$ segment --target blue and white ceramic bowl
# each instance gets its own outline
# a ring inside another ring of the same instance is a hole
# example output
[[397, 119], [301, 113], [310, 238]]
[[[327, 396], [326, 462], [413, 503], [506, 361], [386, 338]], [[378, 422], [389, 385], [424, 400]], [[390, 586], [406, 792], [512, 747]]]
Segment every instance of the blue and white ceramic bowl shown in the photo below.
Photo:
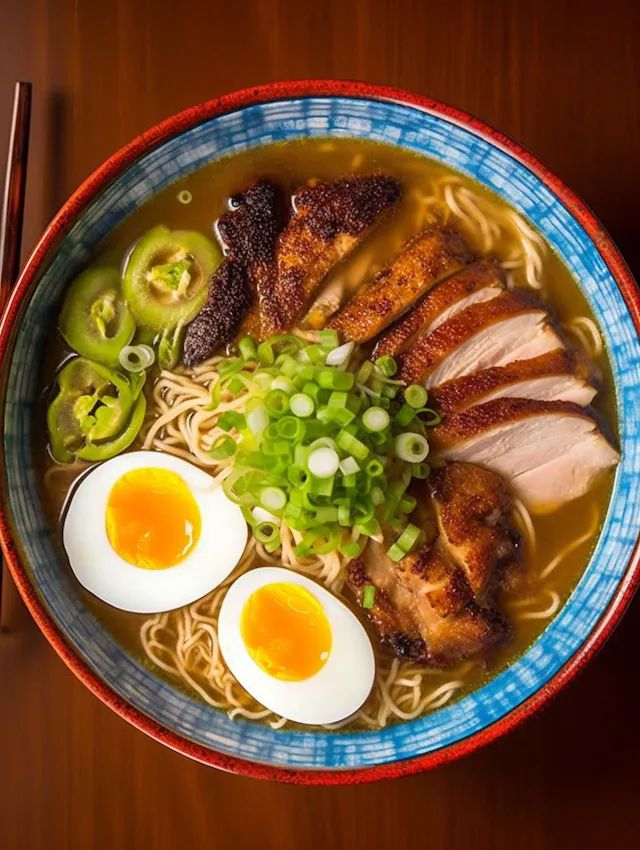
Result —
[[[639, 531], [640, 457], [638, 414], [640, 407], [639, 299], [632, 278], [613, 244], [589, 210], [530, 154], [470, 116], [419, 96], [363, 84], [318, 81], [268, 85], [217, 99], [176, 116], [133, 141], [91, 176], [61, 210], [30, 258], [8, 306], [0, 330], [0, 353], [3, 365], [3, 458], [1, 534], [4, 552], [17, 585], [38, 624], [64, 660], [97, 695], [136, 726], [179, 751], [207, 763], [241, 773], [296, 782], [337, 783], [396, 776], [430, 767], [470, 750], [506, 731], [542, 704], [594, 653], [620, 617], [638, 582], [637, 540]], [[480, 689], [449, 706], [414, 721], [371, 732], [276, 731], [217, 712], [173, 688], [125, 652], [83, 604], [78, 588], [60, 565], [39, 497], [31, 440], [40, 355], [64, 286], [88, 261], [103, 238], [134, 209], [177, 178], [217, 158], [271, 142], [310, 136], [361, 137], [394, 144], [431, 157], [473, 177], [509, 202], [542, 232], [576, 278], [603, 330], [615, 382], [622, 455], [605, 524], [591, 561], [571, 596], [534, 645], [518, 661]]]

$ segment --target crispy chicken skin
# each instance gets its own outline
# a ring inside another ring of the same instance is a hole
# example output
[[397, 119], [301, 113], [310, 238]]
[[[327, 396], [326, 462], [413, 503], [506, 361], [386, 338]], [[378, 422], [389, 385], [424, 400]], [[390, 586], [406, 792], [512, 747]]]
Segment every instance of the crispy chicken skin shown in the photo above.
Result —
[[407, 243], [400, 254], [385, 268], [359, 290], [356, 294], [329, 322], [328, 326], [338, 331], [347, 340], [363, 342], [373, 338], [408, 309], [435, 284], [457, 272], [472, 259], [459, 233], [451, 229], [434, 226], [426, 229]]
[[273, 276], [276, 239], [285, 222], [284, 197], [279, 187], [268, 181], [259, 181], [231, 199], [231, 210], [218, 220], [218, 232], [227, 252], [225, 259], [212, 275], [205, 305], [186, 330], [183, 357], [185, 365], [192, 366], [206, 359], [233, 339], [242, 326], [243, 332], [259, 334], [260, 326], [256, 294]]
[[183, 353], [183, 362], [188, 368], [205, 360], [234, 337], [243, 319], [251, 306], [251, 294], [248, 287], [244, 267], [227, 257], [215, 271], [211, 277], [206, 301], [201, 311], [187, 327], [184, 340]]
[[476, 599], [486, 599], [518, 559], [519, 537], [511, 520], [513, 506], [511, 495], [503, 479], [489, 470], [463, 463], [453, 463], [433, 469], [427, 483], [434, 505], [441, 538], [453, 560], [461, 567]]
[[278, 240], [275, 276], [258, 286], [263, 337], [290, 329], [304, 314], [320, 284], [332, 267], [345, 258], [366, 234], [399, 199], [401, 192], [400, 183], [394, 178], [382, 175], [364, 175], [329, 181], [312, 181], [294, 194], [294, 213]]
[[397, 357], [415, 342], [418, 337], [432, 331], [436, 326], [472, 304], [491, 299], [504, 292], [504, 273], [496, 261], [490, 258], [474, 262], [430, 290], [422, 300], [393, 326], [378, 340], [374, 349], [374, 358], [386, 355]]
[[359, 559], [348, 566], [347, 582], [357, 599], [361, 600], [364, 586], [371, 583], [376, 589], [373, 607], [366, 612], [383, 640], [398, 657], [409, 658], [428, 666], [444, 666], [485, 651], [509, 636], [509, 626], [494, 602], [494, 593], [506, 577], [508, 568], [518, 562], [519, 537], [512, 520], [512, 503], [504, 483], [493, 473], [465, 464], [452, 464], [433, 471], [430, 479], [422, 485], [420, 520], [414, 514], [413, 521], [421, 521], [431, 512], [436, 512], [437, 534], [396, 564], [388, 558], [383, 545], [371, 541]]
[[561, 341], [548, 325], [550, 317], [546, 307], [530, 294], [518, 290], [504, 293], [488, 301], [472, 305], [443, 323], [431, 333], [420, 338], [405, 354], [399, 376], [408, 383], [425, 383], [430, 388], [451, 379], [485, 368], [544, 353], [547, 350], [563, 347]]
[[584, 406], [590, 403], [596, 393], [596, 383], [589, 360], [581, 351], [557, 349], [531, 359], [515, 361], [504, 366], [490, 368], [446, 382], [435, 389], [431, 394], [431, 401], [444, 413], [456, 412], [498, 397], [523, 397], [541, 400], [554, 400], [571, 401]]

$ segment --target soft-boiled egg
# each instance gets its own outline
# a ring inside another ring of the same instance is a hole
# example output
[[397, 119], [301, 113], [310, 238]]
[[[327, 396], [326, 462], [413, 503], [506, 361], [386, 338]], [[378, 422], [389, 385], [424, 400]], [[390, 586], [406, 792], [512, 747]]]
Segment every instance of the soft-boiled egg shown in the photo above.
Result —
[[363, 626], [347, 606], [315, 582], [288, 569], [265, 567], [252, 570], [239, 577], [229, 589], [222, 603], [218, 625], [220, 650], [230, 670], [241, 685], [261, 704], [287, 719], [305, 724], [322, 724], [338, 722], [354, 714], [369, 695], [374, 681], [375, 667], [373, 649]]
[[127, 611], [142, 613], [161, 612], [189, 604], [207, 594], [225, 579], [237, 564], [246, 546], [248, 529], [239, 507], [228, 499], [218, 484], [206, 473], [182, 459], [156, 452], [140, 451], [120, 455], [91, 470], [73, 493], [63, 526], [63, 543], [75, 576], [86, 589], [107, 603]]

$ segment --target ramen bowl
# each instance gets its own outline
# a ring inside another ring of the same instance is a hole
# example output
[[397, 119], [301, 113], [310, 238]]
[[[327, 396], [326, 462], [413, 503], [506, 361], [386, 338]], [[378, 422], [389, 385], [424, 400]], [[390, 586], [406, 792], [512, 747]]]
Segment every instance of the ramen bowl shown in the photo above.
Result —
[[[611, 240], [586, 206], [528, 152], [471, 116], [428, 99], [397, 90], [354, 83], [308, 81], [268, 85], [218, 98], [183, 112], [143, 134], [102, 165], [63, 206], [32, 253], [4, 313], [0, 333], [2, 365], [2, 547], [14, 581], [37, 624], [63, 660], [93, 693], [134, 726], [186, 756], [230, 772], [290, 782], [332, 784], [391, 778], [430, 768], [476, 749], [517, 725], [558, 691], [594, 654], [616, 625], [635, 589], [639, 575], [637, 541], [639, 532], [640, 448], [635, 423], [640, 394], [639, 300], [632, 277]], [[65, 284], [84, 267], [106, 235], [141, 204], [180, 177], [220, 157], [274, 142], [307, 137], [347, 137], [381, 141], [423, 154], [468, 175], [497, 194], [535, 225], [574, 276], [601, 328], [614, 377], [621, 455], [602, 532], [586, 569], [564, 605], [527, 652], [476, 691], [423, 717], [372, 731], [277, 730], [211, 709], [175, 688], [126, 652], [86, 605], [68, 570], [63, 569], [41, 501], [32, 444], [40, 365], [46, 338]]]

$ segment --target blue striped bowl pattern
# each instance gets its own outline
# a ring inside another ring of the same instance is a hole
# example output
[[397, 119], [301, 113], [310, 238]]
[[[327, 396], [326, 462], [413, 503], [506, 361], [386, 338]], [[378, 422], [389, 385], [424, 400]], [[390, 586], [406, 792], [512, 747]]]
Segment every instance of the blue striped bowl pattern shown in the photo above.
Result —
[[[546, 684], [580, 647], [601, 617], [623, 576], [639, 531], [640, 443], [640, 347], [632, 320], [614, 279], [590, 238], [561, 202], [526, 166], [477, 133], [413, 106], [362, 98], [314, 97], [266, 102], [221, 115], [162, 143], [125, 170], [83, 212], [49, 262], [20, 324], [8, 381], [4, 439], [9, 506], [28, 570], [48, 612], [80, 657], [119, 695], [162, 725], [199, 744], [248, 760], [291, 768], [332, 769], [359, 768], [422, 755], [461, 740], [497, 721]], [[64, 287], [88, 261], [103, 238], [131, 212], [177, 178], [221, 156], [277, 141], [311, 136], [360, 137], [392, 143], [429, 156], [467, 174], [500, 195], [534, 223], [565, 262], [582, 288], [603, 330], [616, 384], [622, 455], [603, 532], [586, 571], [566, 604], [526, 654], [480, 689], [449, 706], [414, 721], [371, 732], [278, 731], [238, 719], [233, 720], [174, 689], [126, 653], [83, 604], [78, 588], [59, 562], [41, 503], [31, 449], [34, 403], [38, 387], [38, 369], [45, 338], [50, 331]]]

